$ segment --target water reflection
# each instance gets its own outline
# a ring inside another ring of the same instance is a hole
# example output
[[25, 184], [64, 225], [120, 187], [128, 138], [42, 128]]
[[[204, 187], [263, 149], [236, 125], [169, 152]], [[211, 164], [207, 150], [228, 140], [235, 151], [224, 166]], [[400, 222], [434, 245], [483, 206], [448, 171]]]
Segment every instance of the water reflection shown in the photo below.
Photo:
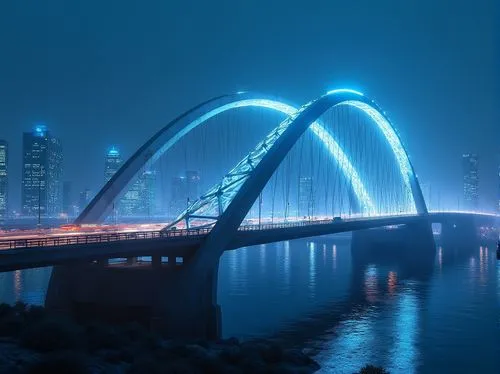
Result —
[[[368, 362], [386, 367], [391, 373], [480, 372], [500, 372], [500, 312], [500, 264], [490, 246], [476, 247], [465, 250], [443, 246], [437, 248], [436, 257], [426, 270], [420, 266], [416, 271], [410, 264], [403, 262], [354, 261], [351, 257], [349, 240], [333, 236], [321, 238], [312, 242], [300, 240], [246, 248], [226, 252], [220, 261], [218, 302], [222, 305], [223, 335], [247, 338], [270, 336], [287, 344], [310, 348], [327, 373], [353, 373]], [[43, 303], [51, 269], [34, 269], [0, 274], [0, 301], [13, 303], [17, 300], [38, 304]]]
[[308, 243], [309, 251], [309, 282], [308, 284], [310, 293], [310, 297], [313, 298], [315, 297], [316, 277], [316, 243], [314, 242], [310, 242]]
[[396, 291], [397, 287], [397, 273], [394, 271], [390, 271], [388, 275], [388, 282], [387, 280], [388, 286], [388, 291], [390, 295], [394, 295]]
[[419, 314], [418, 298], [415, 294], [415, 291], [408, 287], [400, 296], [397, 303], [395, 313], [395, 330], [392, 336], [395, 336], [394, 345], [389, 355], [391, 361], [390, 366], [391, 372], [411, 373], [415, 372], [418, 365], [418, 353], [417, 349], [418, 331], [418, 322]]
[[290, 243], [291, 242], [287, 241], [283, 243], [283, 247], [284, 253], [283, 257], [284, 269], [284, 281], [285, 287], [284, 287], [287, 293], [290, 291], [290, 279], [291, 275], [290, 268]]
[[20, 270], [16, 270], [15, 272], [14, 270], [14, 284], [15, 300], [16, 302], [21, 300], [22, 291], [22, 287], [21, 274], [22, 274]]

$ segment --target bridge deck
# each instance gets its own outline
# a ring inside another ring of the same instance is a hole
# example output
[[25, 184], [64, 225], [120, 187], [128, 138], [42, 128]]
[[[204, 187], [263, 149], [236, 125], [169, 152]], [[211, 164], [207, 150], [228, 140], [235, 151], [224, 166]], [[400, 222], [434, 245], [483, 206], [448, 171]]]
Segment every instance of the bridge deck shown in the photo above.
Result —
[[[50, 236], [38, 238], [20, 238], [5, 240], [0, 240], [0, 271], [8, 271], [16, 269], [50, 266], [64, 263], [96, 260], [114, 258], [120, 258], [159, 255], [166, 256], [190, 257], [202, 243], [210, 232], [211, 228], [194, 228], [189, 229], [162, 231], [148, 231], [57, 236]], [[241, 226], [236, 236], [227, 249], [232, 249], [253, 245], [353, 231], [394, 225], [409, 224], [421, 221], [440, 222], [455, 217], [457, 213], [435, 213], [424, 216], [418, 215], [405, 215], [356, 219], [334, 220], [317, 220]]]

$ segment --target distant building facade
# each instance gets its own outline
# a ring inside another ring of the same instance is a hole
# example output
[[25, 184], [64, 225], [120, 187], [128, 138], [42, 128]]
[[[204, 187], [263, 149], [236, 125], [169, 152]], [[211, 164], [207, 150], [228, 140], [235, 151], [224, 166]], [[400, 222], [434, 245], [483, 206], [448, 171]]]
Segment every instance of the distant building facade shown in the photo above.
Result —
[[122, 165], [122, 159], [119, 150], [113, 146], [109, 150], [106, 154], [105, 158], [104, 171], [104, 182], [106, 183], [109, 181]]
[[200, 197], [199, 192], [200, 176], [198, 171], [186, 170], [184, 176], [173, 177], [171, 184], [171, 195], [169, 207], [169, 214], [171, 217], [175, 217], [185, 210], [191, 204]]
[[469, 153], [467, 154], [463, 154], [462, 158], [463, 180], [463, 192], [464, 208], [468, 210], [477, 210], [478, 206], [479, 198], [479, 178], [478, 171], [479, 165], [478, 158], [477, 154]]
[[0, 140], [0, 220], [7, 217], [8, 213], [8, 143], [4, 140]]
[[124, 195], [120, 201], [119, 207], [122, 216], [150, 216], [156, 214], [156, 206], [155, 202], [156, 200], [155, 191], [156, 173], [153, 171], [144, 171], [131, 186], [129, 190]]
[[302, 217], [304, 216], [311, 217], [313, 214], [314, 206], [313, 185], [313, 181], [312, 177], [299, 177], [298, 208], [298, 216]]
[[23, 155], [22, 178], [22, 214], [26, 216], [35, 216], [39, 214], [42, 216], [55, 216], [61, 213], [62, 209], [62, 163], [63, 159], [62, 148], [60, 140], [52, 136], [45, 125], [37, 125], [32, 132], [27, 132], [23, 133]]
[[62, 212], [68, 216], [74, 216], [75, 212], [72, 195], [72, 183], [69, 181], [65, 181], [63, 182], [62, 193]]
[[91, 200], [92, 198], [91, 190], [87, 188], [85, 190], [80, 192], [79, 195], [79, 201], [78, 206], [80, 214], [83, 211]]

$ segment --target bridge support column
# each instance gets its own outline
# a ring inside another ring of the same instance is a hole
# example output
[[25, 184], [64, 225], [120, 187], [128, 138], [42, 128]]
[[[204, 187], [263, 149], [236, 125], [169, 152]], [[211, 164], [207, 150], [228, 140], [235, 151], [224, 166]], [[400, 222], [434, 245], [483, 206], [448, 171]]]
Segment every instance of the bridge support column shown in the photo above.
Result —
[[478, 240], [477, 230], [475, 221], [473, 217], [457, 217], [455, 218], [450, 218], [441, 224], [441, 228], [440, 243], [445, 247], [460, 247], [464, 248], [474, 246]]
[[436, 248], [430, 223], [424, 221], [395, 227], [353, 231], [351, 244], [352, 258], [355, 263], [374, 262], [395, 262], [418, 269], [428, 268], [432, 271], [432, 266], [436, 251]]
[[68, 314], [80, 321], [100, 320], [110, 323], [124, 323], [130, 321], [135, 321], [161, 333], [166, 337], [185, 338], [219, 338], [221, 331], [221, 316], [220, 308], [216, 303], [218, 264], [213, 268], [195, 268], [188, 264], [172, 267], [159, 265], [153, 256], [154, 265], [149, 267], [101, 266], [94, 264], [85, 264], [58, 266], [53, 268], [46, 297], [46, 307], [54, 312]]

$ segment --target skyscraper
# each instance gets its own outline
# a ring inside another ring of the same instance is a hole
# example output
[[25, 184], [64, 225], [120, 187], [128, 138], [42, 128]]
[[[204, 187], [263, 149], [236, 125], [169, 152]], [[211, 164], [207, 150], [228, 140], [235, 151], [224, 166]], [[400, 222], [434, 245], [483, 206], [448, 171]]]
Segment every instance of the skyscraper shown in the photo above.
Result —
[[79, 197], [79, 204], [78, 206], [81, 214], [83, 211], [91, 200], [92, 198], [90, 189], [86, 188], [85, 190], [80, 192]]
[[8, 145], [6, 141], [0, 139], [0, 219], [5, 218], [8, 214]]
[[45, 125], [41, 124], [36, 126], [32, 132], [27, 132], [23, 133], [23, 156], [22, 179], [22, 214], [28, 216], [35, 216], [39, 214], [45, 216], [54, 216], [60, 213], [62, 209], [62, 188], [61, 184], [62, 168], [62, 148], [59, 139], [52, 136]]
[[107, 153], [105, 157], [104, 176], [104, 180], [106, 184], [118, 170], [121, 166], [122, 162], [121, 156], [118, 149], [113, 146]]
[[170, 217], [174, 217], [181, 213], [182, 211], [186, 209], [187, 205], [186, 176], [177, 176], [172, 178], [171, 187], [171, 194], [169, 208], [168, 212]]
[[478, 187], [479, 183], [478, 168], [478, 159], [477, 154], [463, 154], [462, 160], [463, 176], [463, 197], [464, 201], [465, 209], [470, 210], [477, 210], [478, 206]]
[[298, 216], [305, 216], [309, 217], [313, 215], [314, 200], [313, 191], [313, 181], [311, 177], [299, 177], [299, 193], [298, 212]]
[[187, 206], [195, 201], [199, 198], [199, 191], [200, 177], [198, 171], [185, 171], [185, 176], [172, 177], [171, 188], [171, 195], [169, 207], [169, 214], [171, 217], [175, 217], [187, 208]]
[[65, 181], [63, 182], [62, 193], [62, 212], [67, 215], [72, 217], [75, 213], [73, 208], [72, 197], [72, 183], [69, 181]]
[[131, 186], [129, 190], [125, 193], [120, 202], [120, 206], [121, 214], [125, 216], [149, 216], [156, 213], [155, 200], [155, 186], [156, 176], [154, 171], [144, 171]]

